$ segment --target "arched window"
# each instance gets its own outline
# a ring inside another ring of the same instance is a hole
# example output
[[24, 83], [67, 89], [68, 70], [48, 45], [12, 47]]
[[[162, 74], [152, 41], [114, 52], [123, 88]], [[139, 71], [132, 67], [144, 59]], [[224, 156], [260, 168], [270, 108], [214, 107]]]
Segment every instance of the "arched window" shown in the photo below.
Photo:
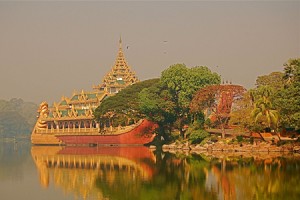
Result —
[[91, 122], [87, 121], [86, 121], [85, 125], [86, 123], [86, 128], [90, 128], [90, 123]]
[[84, 127], [84, 122], [82, 120], [80, 123], [80, 128], [84, 128], [85, 126]]
[[48, 122], [47, 125], [48, 129], [51, 129], [52, 125], [52, 122]]
[[96, 122], [94, 121], [92, 121], [92, 127], [95, 128], [96, 128]]

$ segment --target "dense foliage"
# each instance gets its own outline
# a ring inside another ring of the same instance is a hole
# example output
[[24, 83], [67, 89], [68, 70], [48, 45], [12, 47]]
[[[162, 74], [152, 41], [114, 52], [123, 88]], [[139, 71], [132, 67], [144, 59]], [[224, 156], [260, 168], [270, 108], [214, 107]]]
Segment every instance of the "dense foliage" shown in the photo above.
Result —
[[170, 93], [167, 89], [167, 88], [162, 85], [161, 82], [159, 82], [148, 88], [143, 89], [140, 93], [139, 96], [139, 109], [142, 114], [148, 119], [158, 124], [159, 126], [158, 133], [165, 137], [166, 137], [165, 132], [166, 128], [170, 130], [172, 125], [176, 120], [176, 114], [174, 108], [175, 106]]
[[94, 115], [97, 120], [103, 123], [103, 121], [109, 121], [110, 124], [114, 126], [118, 126], [119, 124], [123, 125], [127, 125], [141, 118], [140, 112], [137, 110], [139, 109], [138, 98], [139, 93], [142, 89], [147, 88], [157, 83], [160, 79], [151, 79], [149, 80], [143, 81], [127, 87], [115, 95], [107, 98], [101, 103], [99, 107], [95, 110]]
[[257, 89], [258, 88], [262, 86], [268, 86], [276, 90], [277, 89], [281, 89], [283, 87], [284, 83], [284, 78], [283, 80], [284, 74], [285, 73], [279, 72], [273, 72], [268, 75], [258, 76], [256, 82]]
[[245, 92], [245, 88], [241, 86], [237, 85], [210, 85], [205, 87], [204, 87], [197, 91], [192, 100], [190, 104], [191, 112], [195, 114], [202, 112], [206, 110], [212, 113], [209, 117], [211, 117], [215, 122], [222, 130], [222, 137], [225, 137], [224, 129], [227, 124], [229, 118], [231, 113], [231, 106], [235, 99], [240, 99]]
[[8, 101], [4, 100], [0, 100], [0, 135], [7, 136], [14, 136], [20, 134], [27, 134], [31, 133], [33, 127], [36, 121], [36, 114], [38, 106], [37, 105], [33, 103], [25, 102], [21, 99], [18, 99], [14, 98]]
[[250, 93], [250, 91], [247, 91], [243, 96], [241, 99], [237, 99], [232, 109], [230, 118], [229, 123], [230, 126], [237, 126], [243, 129], [254, 130], [256, 130], [257, 129], [253, 119], [252, 120], [251, 113], [254, 107]]
[[275, 108], [273, 104], [272, 97], [274, 93], [271, 87], [267, 85], [265, 86], [258, 87], [255, 91], [254, 89], [252, 93], [252, 98], [254, 107], [251, 113], [251, 116], [254, 120], [254, 122], [260, 124], [261, 127], [265, 129], [266, 128], [277, 129], [278, 125], [279, 118], [279, 114], [277, 110]]
[[189, 68], [183, 64], [176, 64], [163, 71], [160, 79], [160, 83], [150, 88], [143, 90], [140, 95], [140, 111], [147, 117], [159, 124], [161, 134], [163, 134], [169, 129], [175, 128], [179, 130], [183, 137], [183, 129], [184, 125], [189, 123], [190, 114], [189, 109], [189, 105], [195, 92], [201, 88], [207, 85], [220, 83], [220, 78], [218, 74], [212, 72], [206, 67], [197, 67]]
[[207, 137], [209, 136], [209, 133], [206, 131], [202, 129], [191, 129], [193, 130], [188, 130], [188, 131], [190, 135], [189, 134], [189, 139], [192, 145], [193, 144], [200, 143], [202, 141]]
[[281, 117], [280, 124], [282, 128], [292, 128], [298, 130], [300, 129], [300, 58], [296, 59], [290, 59], [284, 66], [284, 74], [283, 78], [284, 82], [284, 87], [280, 90], [275, 93], [274, 98], [274, 103], [277, 108], [279, 112]]
[[256, 81], [256, 88], [250, 90], [243, 99], [238, 102], [239, 108], [233, 111], [230, 123], [236, 125], [240, 125], [245, 128], [259, 132], [273, 130], [282, 132], [287, 128], [297, 130], [299, 131], [300, 127], [300, 58], [296, 59], [291, 59], [285, 64], [284, 64], [284, 72], [273, 72], [268, 75], [259, 76]]

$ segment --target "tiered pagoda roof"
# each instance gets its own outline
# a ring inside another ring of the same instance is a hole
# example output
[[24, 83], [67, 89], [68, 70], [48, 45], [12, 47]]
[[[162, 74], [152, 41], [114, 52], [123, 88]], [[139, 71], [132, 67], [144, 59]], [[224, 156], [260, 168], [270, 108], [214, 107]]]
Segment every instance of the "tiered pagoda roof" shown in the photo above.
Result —
[[106, 93], [112, 94], [117, 93], [124, 88], [137, 82], [139, 82], [139, 80], [135, 74], [135, 72], [131, 70], [131, 67], [127, 64], [122, 48], [122, 41], [120, 37], [119, 44], [119, 49], [117, 57], [115, 63], [110, 72], [107, 73], [103, 79], [102, 83], [98, 85], [93, 87], [95, 89], [99, 89], [97, 90], [108, 92]]
[[54, 118], [58, 120], [66, 120], [70, 118], [75, 118], [79, 119], [82, 118], [93, 118], [93, 111], [100, 103], [106, 96], [107, 95], [103, 92], [98, 91], [88, 92], [81, 90], [83, 91], [79, 92], [74, 91], [72, 96], [73, 97], [69, 98], [63, 96], [60, 101], [61, 102], [57, 103], [54, 102], [53, 106], [50, 110], [49, 116], [50, 118]]
[[119, 49], [117, 57], [114, 65], [111, 70], [103, 79], [102, 83], [98, 85], [93, 87], [94, 91], [89, 92], [85, 91], [78, 92], [74, 91], [72, 96], [70, 98], [63, 96], [59, 102], [57, 103], [54, 102], [53, 107], [49, 109], [48, 120], [54, 119], [60, 121], [68, 120], [85, 119], [93, 119], [93, 112], [100, 104], [104, 98], [108, 95], [112, 95], [118, 92], [124, 88], [135, 83], [139, 81], [134, 72], [129, 68], [131, 67], [127, 65], [122, 48], [122, 41], [120, 37], [119, 45]]

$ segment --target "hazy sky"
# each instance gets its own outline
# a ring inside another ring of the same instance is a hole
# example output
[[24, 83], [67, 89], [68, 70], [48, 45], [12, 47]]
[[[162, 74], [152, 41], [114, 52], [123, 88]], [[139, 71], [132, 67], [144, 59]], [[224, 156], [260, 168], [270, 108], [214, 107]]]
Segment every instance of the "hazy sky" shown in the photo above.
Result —
[[74, 90], [91, 90], [92, 86], [100, 83], [103, 77], [113, 66], [118, 50], [118, 42], [121, 34], [123, 42], [124, 52], [128, 63], [137, 74], [141, 80], [158, 77], [163, 70], [176, 63], [185, 63], [188, 67], [204, 65], [221, 74], [222, 78], [237, 84], [241, 84], [248, 88], [254, 87], [257, 76], [268, 74], [273, 71], [282, 71], [284, 63], [290, 58], [300, 57], [300, 1], [288, 2], [275, 2], [271, 1], [257, 2], [243, 2], [239, 1], [227, 2], [116, 2], [0, 2], [0, 99], [21, 98], [27, 101], [39, 103], [44, 100], [50, 102], [59, 101], [62, 95], [70, 97]]

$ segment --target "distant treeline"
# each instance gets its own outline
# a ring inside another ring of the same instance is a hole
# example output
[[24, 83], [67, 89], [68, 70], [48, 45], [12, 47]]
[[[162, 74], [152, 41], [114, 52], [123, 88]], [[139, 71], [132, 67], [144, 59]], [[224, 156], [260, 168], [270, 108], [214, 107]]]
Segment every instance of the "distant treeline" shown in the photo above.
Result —
[[30, 134], [33, 127], [36, 121], [36, 114], [38, 106], [34, 103], [29, 102], [25, 102], [21, 99], [14, 98], [8, 101], [4, 100], [0, 100], [0, 136], [6, 136], [4, 137], [14, 136], [22, 134]]

